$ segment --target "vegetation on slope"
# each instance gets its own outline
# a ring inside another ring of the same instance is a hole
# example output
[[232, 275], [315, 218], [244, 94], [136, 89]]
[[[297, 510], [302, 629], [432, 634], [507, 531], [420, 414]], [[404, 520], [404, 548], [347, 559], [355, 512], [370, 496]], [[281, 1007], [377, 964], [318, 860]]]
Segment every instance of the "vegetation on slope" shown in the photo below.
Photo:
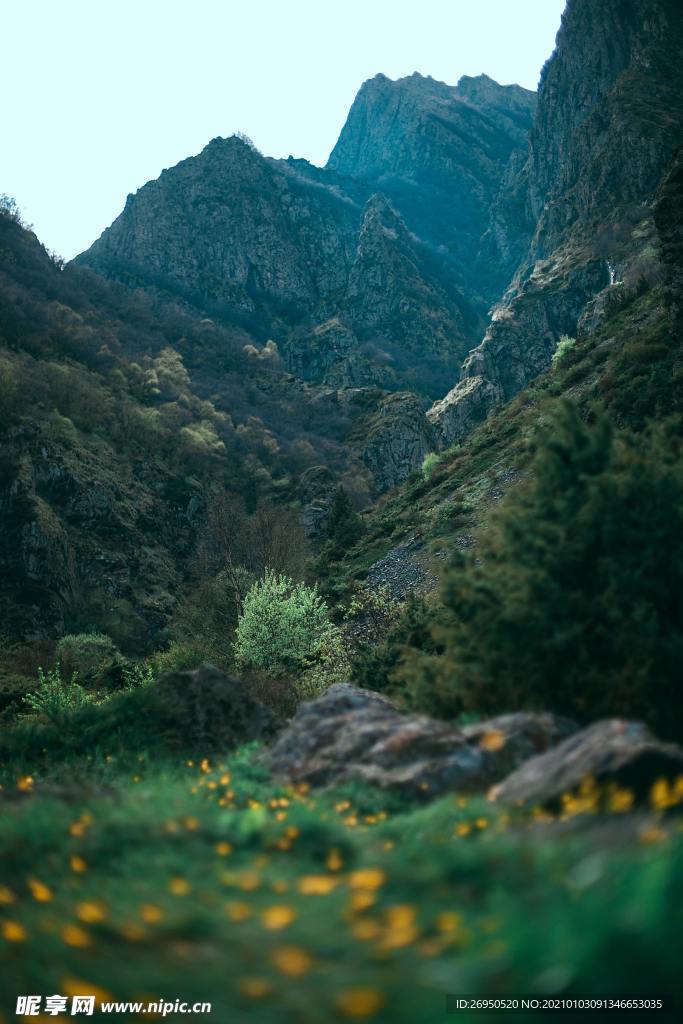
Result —
[[591, 815], [556, 823], [547, 815], [502, 814], [482, 800], [448, 797], [419, 810], [373, 790], [350, 786], [318, 795], [273, 784], [258, 763], [258, 749], [250, 748], [228, 758], [189, 749], [183, 759], [163, 756], [148, 729], [148, 748], [135, 746], [144, 734], [131, 720], [127, 734], [111, 735], [109, 743], [66, 758], [54, 747], [10, 767], [2, 750], [4, 791], [0, 851], [5, 867], [0, 896], [0, 947], [10, 985], [3, 986], [2, 1011], [13, 1017], [17, 992], [93, 994], [100, 1000], [212, 1002], [212, 1016], [224, 1021], [248, 1014], [263, 1022], [363, 1019], [419, 1024], [447, 1020], [446, 995], [533, 993], [550, 996], [667, 995], [676, 990], [679, 967], [676, 929], [671, 910], [683, 898], [683, 849], [675, 826], [659, 808], [628, 824], [617, 812], [596, 831], [582, 827]]

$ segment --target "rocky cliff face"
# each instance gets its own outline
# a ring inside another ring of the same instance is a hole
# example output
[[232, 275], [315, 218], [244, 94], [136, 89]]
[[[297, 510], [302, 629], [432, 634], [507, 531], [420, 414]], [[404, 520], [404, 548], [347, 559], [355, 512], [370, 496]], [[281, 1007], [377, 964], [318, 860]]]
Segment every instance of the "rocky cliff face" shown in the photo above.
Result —
[[594, 316], [581, 316], [605, 289], [623, 286], [641, 274], [657, 274], [652, 205], [657, 186], [683, 133], [683, 10], [672, 0], [569, 0], [558, 37], [556, 51], [543, 70], [526, 165], [513, 168], [494, 207], [485, 249], [492, 256], [508, 257], [518, 244], [520, 225], [535, 224], [533, 238], [502, 302], [497, 305], [483, 340], [464, 363], [459, 384], [430, 410], [429, 417], [446, 444], [468, 432], [494, 405], [510, 397], [547, 366], [560, 336], [597, 324]]
[[512, 156], [524, 152], [535, 106], [535, 94], [518, 86], [501, 86], [485, 75], [461, 78], [456, 87], [416, 74], [395, 82], [380, 74], [361, 87], [327, 166], [340, 173], [373, 182], [395, 205], [412, 231], [448, 253], [451, 272], [466, 285], [468, 291], [490, 302], [515, 267], [502, 265], [489, 269], [472, 266], [481, 238], [487, 227], [490, 211]]

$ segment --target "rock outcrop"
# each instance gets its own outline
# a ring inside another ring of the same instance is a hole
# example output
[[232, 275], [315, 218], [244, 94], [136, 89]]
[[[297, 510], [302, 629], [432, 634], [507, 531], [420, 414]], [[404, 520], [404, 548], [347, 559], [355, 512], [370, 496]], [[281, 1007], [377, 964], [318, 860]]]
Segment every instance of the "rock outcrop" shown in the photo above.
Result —
[[381, 490], [386, 490], [405, 480], [411, 472], [421, 467], [425, 457], [435, 446], [434, 435], [425, 417], [422, 404], [413, 393], [394, 393], [383, 398], [370, 416], [360, 421], [353, 438], [354, 446], [358, 447], [362, 461], [367, 467]]
[[[526, 761], [490, 793], [491, 799], [504, 804], [528, 804], [542, 806], [561, 806], [563, 796], [579, 793], [597, 807], [601, 802], [600, 789], [609, 796], [611, 786], [617, 785], [628, 792], [635, 801], [652, 800], [652, 787], [663, 780], [666, 787], [671, 783], [683, 785], [683, 749], [673, 744], [666, 744], [656, 740], [642, 723], [613, 719], [596, 723], [576, 733], [545, 753]], [[665, 797], [659, 801], [664, 809], [668, 801]]]
[[172, 671], [161, 676], [156, 685], [157, 696], [163, 710], [166, 729], [176, 736], [178, 744], [195, 749], [231, 749], [241, 744], [271, 736], [277, 727], [277, 721], [272, 712], [252, 696], [245, 683], [206, 663], [193, 671]]
[[444, 792], [480, 792], [534, 754], [546, 750], [570, 734], [576, 728], [572, 723], [549, 714], [522, 713], [503, 716], [482, 724], [461, 729], [425, 717], [402, 715], [384, 696], [346, 684], [334, 684], [318, 699], [304, 704], [264, 756], [265, 762], [278, 780], [319, 786], [351, 780], [359, 780], [426, 800]]

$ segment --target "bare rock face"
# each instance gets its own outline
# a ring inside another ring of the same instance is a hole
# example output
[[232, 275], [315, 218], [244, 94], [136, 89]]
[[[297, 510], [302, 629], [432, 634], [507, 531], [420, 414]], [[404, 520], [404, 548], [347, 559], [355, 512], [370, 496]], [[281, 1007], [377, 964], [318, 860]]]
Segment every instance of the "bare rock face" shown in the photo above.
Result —
[[423, 716], [410, 716], [400, 713], [388, 699], [378, 694], [346, 684], [334, 684], [322, 697], [301, 706], [292, 720], [265, 755], [265, 761], [277, 779], [291, 783], [304, 782], [316, 786], [352, 780], [359, 780], [424, 799], [450, 791], [469, 792], [481, 791], [533, 754], [546, 750], [576, 728], [572, 723], [549, 714], [512, 714], [462, 730]]
[[413, 394], [404, 392], [390, 394], [381, 400], [371, 417], [362, 422], [363, 437], [358, 439], [361, 458], [382, 490], [389, 489], [402, 481], [414, 470], [418, 469], [429, 452], [434, 450], [435, 442], [433, 432], [425, 416], [419, 399]]
[[169, 729], [177, 734], [179, 742], [197, 747], [231, 749], [242, 743], [264, 738], [272, 734], [277, 726], [277, 720], [271, 711], [253, 697], [244, 682], [225, 673], [212, 665], [205, 664], [193, 671], [175, 671], [166, 673], [159, 679], [156, 690], [161, 704], [167, 714]]
[[[681, 139], [680, 127], [683, 116], [683, 10], [677, 0], [568, 0], [555, 52], [543, 68], [526, 164], [513, 154], [499, 194], [490, 209], [489, 226], [482, 239], [480, 262], [506, 263], [514, 253], [521, 257], [505, 293], [496, 306], [482, 342], [470, 353], [462, 368], [460, 382], [428, 413], [445, 446], [467, 433], [497, 405], [510, 398], [548, 366], [561, 334], [575, 335], [599, 323], [590, 310], [595, 297], [610, 284], [610, 268], [635, 269], [647, 259], [653, 230], [652, 205], [660, 182]], [[519, 248], [525, 236], [531, 239], [525, 254]]]
[[491, 791], [490, 797], [503, 804], [558, 805], [563, 795], [577, 790], [585, 780], [590, 779], [596, 784], [615, 783], [631, 791], [636, 799], [646, 798], [655, 782], [661, 779], [673, 780], [683, 775], [683, 749], [673, 744], [665, 744], [655, 739], [644, 724], [615, 719], [598, 722], [572, 735], [548, 751], [526, 761]]

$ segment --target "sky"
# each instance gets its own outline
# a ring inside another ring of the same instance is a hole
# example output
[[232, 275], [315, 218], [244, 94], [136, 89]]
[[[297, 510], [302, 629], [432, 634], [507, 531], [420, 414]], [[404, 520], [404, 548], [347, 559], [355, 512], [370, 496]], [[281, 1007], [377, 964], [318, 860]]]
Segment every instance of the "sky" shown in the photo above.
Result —
[[541, 67], [553, 49], [565, 0], [246, 0], [17, 0], [4, 7], [2, 19], [3, 52], [0, 64], [0, 94], [4, 97], [0, 144], [0, 192], [12, 196], [47, 248], [68, 259], [88, 247], [122, 210], [127, 195], [185, 157], [198, 153], [212, 138], [243, 131], [266, 156], [301, 156], [324, 165], [361, 83], [381, 71], [392, 79], [418, 72], [455, 85], [460, 76], [486, 73], [501, 83], [536, 88]]

